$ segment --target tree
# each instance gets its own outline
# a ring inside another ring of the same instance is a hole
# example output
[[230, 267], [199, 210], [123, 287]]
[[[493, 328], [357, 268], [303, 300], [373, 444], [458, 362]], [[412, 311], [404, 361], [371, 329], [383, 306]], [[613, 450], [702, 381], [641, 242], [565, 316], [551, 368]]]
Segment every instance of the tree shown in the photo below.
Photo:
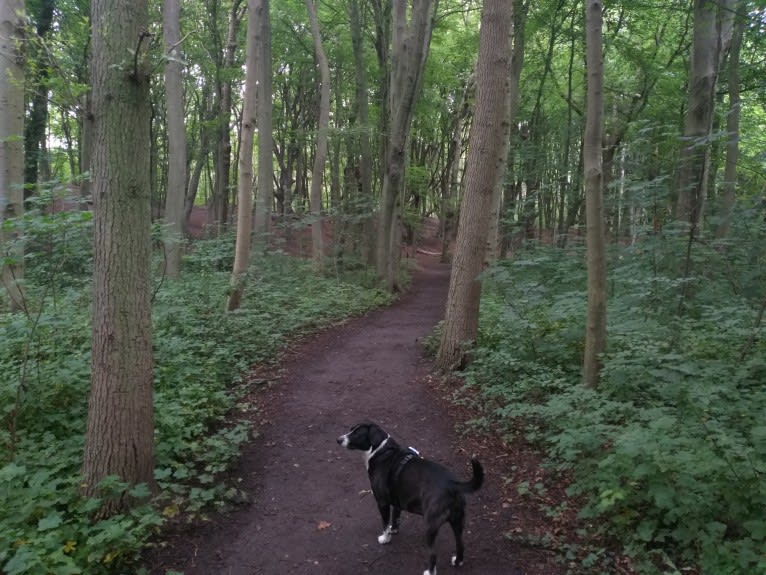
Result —
[[[363, 34], [359, 8], [359, 0], [349, 0], [348, 5], [351, 37], [353, 50], [355, 87], [354, 94], [354, 120], [359, 128], [358, 143], [358, 152], [354, 147], [351, 151], [358, 158], [359, 186], [363, 202], [372, 201], [372, 185], [373, 165], [370, 141], [369, 96], [367, 77], [364, 65]], [[374, 229], [373, 225], [366, 225], [367, 253], [367, 262], [374, 266]]]
[[8, 0], [0, 3], [0, 243], [3, 249], [3, 260], [0, 264], [2, 285], [8, 296], [10, 310], [18, 310], [23, 308], [22, 282], [24, 269], [23, 260], [24, 255], [20, 243], [15, 241], [14, 234], [8, 233], [2, 222], [12, 218], [22, 218], [24, 206], [23, 184], [24, 180], [24, 71], [21, 50], [21, 43], [23, 34], [24, 0]]
[[47, 60], [43, 55], [44, 51], [42, 44], [46, 42], [52, 26], [55, 6], [55, 0], [41, 0], [36, 4], [37, 12], [34, 16], [35, 21], [36, 41], [33, 45], [33, 51], [37, 56], [32, 73], [33, 77], [30, 82], [33, 88], [28, 119], [25, 124], [25, 182], [27, 186], [36, 186], [41, 174], [43, 179], [48, 179], [50, 175], [47, 169], [39, 169], [47, 166], [45, 154], [47, 120], [48, 122], [48, 96], [50, 69]]
[[598, 0], [588, 0], [585, 5], [587, 94], [586, 98], [587, 110], [583, 149], [586, 214], [587, 267], [588, 277], [588, 306], [583, 367], [583, 380], [586, 385], [594, 388], [597, 384], [601, 365], [599, 357], [606, 347], [606, 275], [605, 234], [603, 220], [603, 172], [602, 149], [603, 119], [603, 89], [604, 77], [602, 55], [602, 2]]
[[707, 190], [711, 143], [711, 133], [716, 100], [715, 90], [721, 61], [730, 41], [730, 30], [721, 27], [722, 18], [729, 19], [733, 13], [733, 0], [722, 0], [718, 3], [707, 0], [694, 0], [694, 28], [690, 70], [687, 108], [684, 120], [683, 140], [679, 170], [676, 218], [692, 225], [692, 232], [700, 223]]
[[737, 166], [739, 159], [740, 120], [741, 97], [740, 90], [740, 57], [746, 20], [744, 15], [746, 11], [746, 2], [742, 0], [738, 4], [737, 12], [738, 16], [735, 22], [730, 51], [728, 55], [727, 78], [729, 102], [726, 124], [726, 133], [727, 137], [724, 181], [721, 202], [721, 223], [716, 232], [717, 237], [722, 238], [728, 234], [730, 225], [731, 213], [736, 200], [737, 178]]
[[306, 4], [309, 15], [314, 43], [314, 50], [320, 73], [320, 98], [317, 131], [317, 147], [315, 155], [311, 181], [310, 202], [312, 218], [311, 222], [312, 236], [312, 264], [314, 271], [320, 271], [322, 267], [323, 249], [322, 216], [322, 193], [323, 177], [328, 148], [328, 133], [330, 102], [330, 83], [329, 67], [326, 55], [323, 48], [316, 10], [312, 0], [306, 0]]
[[258, 75], [258, 84], [256, 92], [257, 110], [258, 144], [258, 181], [256, 199], [254, 231], [257, 242], [270, 232], [271, 205], [273, 200], [273, 160], [272, 109], [272, 61], [271, 38], [270, 7], [269, 0], [258, 0], [255, 11], [258, 19], [258, 27], [256, 31], [256, 38], [257, 54], [256, 67]]
[[[116, 476], [129, 485], [145, 484], [153, 489], [154, 436], [152, 394], [152, 359], [150, 271], [151, 266], [149, 152], [150, 132], [148, 33], [148, 9], [146, 0], [92, 0], [91, 9], [93, 27], [91, 69], [92, 89], [90, 119], [93, 125], [92, 178], [94, 225], [92, 369], [83, 469], [85, 494], [99, 494], [99, 484], [105, 477]], [[125, 492], [118, 497], [104, 500], [101, 514], [110, 515], [130, 505], [131, 497]]]
[[398, 289], [399, 239], [399, 223], [395, 216], [396, 210], [401, 201], [406, 165], [406, 145], [416, 97], [421, 83], [422, 74], [428, 57], [433, 22], [434, 0], [424, 0], [413, 3], [409, 20], [407, 16], [407, 0], [394, 0], [392, 13], [393, 27], [391, 42], [391, 69], [389, 79], [387, 108], [388, 130], [385, 145], [382, 194], [378, 227], [376, 267], [378, 275], [390, 290]]
[[248, 0], [247, 9], [248, 9], [246, 54], [246, 75], [239, 156], [239, 163], [237, 229], [234, 261], [231, 282], [231, 290], [228, 302], [228, 311], [239, 309], [247, 275], [251, 242], [253, 194], [253, 146], [256, 121], [256, 96], [258, 72], [256, 65], [258, 47], [257, 42], [258, 20], [259, 16], [256, 6], [257, 0]]
[[485, 0], [482, 11], [478, 62], [476, 66], [476, 112], [469, 137], [464, 196], [460, 214], [453, 266], [439, 351], [436, 363], [441, 370], [453, 370], [465, 362], [465, 345], [474, 340], [477, 332], [481, 291], [480, 273], [483, 267], [488, 227], [494, 192], [504, 172], [506, 153], [505, 141], [508, 129], [509, 68], [511, 56], [512, 24], [512, 5], [504, 0]]
[[179, 6], [178, 0], [165, 0], [163, 4], [163, 31], [165, 46], [165, 80], [168, 146], [168, 177], [164, 217], [167, 227], [164, 243], [165, 249], [165, 271], [168, 277], [175, 278], [179, 276], [181, 263], [181, 241], [186, 185], [187, 162], [184, 114], [184, 103], [181, 54], [179, 48], [181, 40], [180, 33]]
[[235, 65], [237, 42], [237, 32], [244, 13], [242, 6], [242, 0], [233, 0], [228, 15], [228, 22], [225, 42], [220, 48], [216, 70], [216, 102], [214, 108], [216, 112], [217, 128], [215, 154], [215, 184], [209, 216], [210, 223], [216, 223], [219, 227], [224, 225], [228, 222], [230, 174], [232, 147], [231, 138], [231, 117], [233, 96], [232, 89], [232, 80], [230, 71]]

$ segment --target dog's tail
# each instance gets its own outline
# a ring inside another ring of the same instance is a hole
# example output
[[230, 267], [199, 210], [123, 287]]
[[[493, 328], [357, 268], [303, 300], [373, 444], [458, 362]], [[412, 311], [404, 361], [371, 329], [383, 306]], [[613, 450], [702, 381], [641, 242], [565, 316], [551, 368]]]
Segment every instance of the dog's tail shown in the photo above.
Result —
[[484, 471], [482, 466], [476, 458], [471, 458], [471, 464], [473, 472], [472, 477], [469, 481], [463, 482], [458, 482], [457, 485], [460, 491], [464, 493], [472, 493], [480, 489], [484, 480]]

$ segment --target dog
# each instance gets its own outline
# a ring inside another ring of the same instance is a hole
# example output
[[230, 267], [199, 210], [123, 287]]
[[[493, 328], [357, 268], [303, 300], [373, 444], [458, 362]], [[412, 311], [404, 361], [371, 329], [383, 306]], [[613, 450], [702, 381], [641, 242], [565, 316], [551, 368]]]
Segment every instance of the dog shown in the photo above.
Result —
[[371, 486], [383, 522], [383, 533], [377, 538], [380, 544], [390, 543], [392, 534], [398, 533], [401, 510], [423, 516], [426, 523], [426, 542], [429, 549], [428, 569], [422, 575], [436, 575], [436, 559], [434, 544], [439, 529], [445, 523], [449, 523], [454, 533], [456, 548], [451, 565], [458, 566], [463, 564], [464, 554], [463, 532], [465, 519], [465, 495], [479, 490], [484, 480], [484, 472], [479, 460], [471, 459], [473, 474], [469, 481], [459, 482], [450, 471], [441, 465], [423, 458], [412, 448], [403, 448], [386, 432], [375, 423], [361, 423], [354, 426], [345, 434], [337, 438], [337, 443], [348, 449], [362, 451]]

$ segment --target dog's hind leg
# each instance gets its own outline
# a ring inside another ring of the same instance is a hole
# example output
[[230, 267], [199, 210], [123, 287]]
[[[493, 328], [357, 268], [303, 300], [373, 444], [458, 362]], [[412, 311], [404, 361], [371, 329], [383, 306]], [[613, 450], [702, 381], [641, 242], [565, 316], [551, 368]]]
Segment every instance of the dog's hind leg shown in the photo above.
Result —
[[389, 526], [391, 533], [398, 533], [399, 529], [401, 510], [398, 506], [392, 506], [392, 510], [391, 519]]
[[454, 534], [456, 547], [456, 551], [451, 560], [453, 566], [460, 566], [463, 564], [464, 556], [464, 546], [462, 537], [464, 525], [464, 515], [462, 511], [460, 513], [450, 517], [449, 522]]
[[423, 575], [436, 575], [436, 556], [434, 546], [439, 527], [435, 527], [429, 526], [426, 536], [426, 541], [429, 551], [429, 566], [428, 570], [424, 571]]
[[[391, 506], [386, 503], [378, 502], [378, 506], [383, 525], [383, 532], [378, 537], [378, 542], [381, 544], [388, 544], [391, 540], [391, 534], [393, 534], [391, 512]], [[394, 518], [398, 518], [398, 514], [394, 508]]]

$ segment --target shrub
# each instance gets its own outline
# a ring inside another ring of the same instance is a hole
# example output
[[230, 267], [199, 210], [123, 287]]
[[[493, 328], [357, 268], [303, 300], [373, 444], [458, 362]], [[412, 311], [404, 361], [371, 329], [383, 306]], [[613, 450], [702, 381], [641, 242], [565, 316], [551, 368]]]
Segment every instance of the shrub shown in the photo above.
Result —
[[[0, 315], [4, 336], [0, 341], [0, 421], [0, 567], [6, 574], [95, 574], [125, 571], [164, 519], [184, 511], [196, 515], [241, 497], [234, 486], [223, 483], [220, 476], [238, 456], [240, 445], [253, 435], [252, 422], [234, 409], [247, 387], [239, 376], [254, 364], [272, 361], [290, 338], [388, 302], [388, 296], [380, 291], [312, 274], [310, 264], [281, 256], [261, 256], [251, 273], [243, 308], [233, 313], [224, 312], [230, 277], [222, 260], [234, 253], [231, 238], [199, 243], [187, 260], [187, 268], [178, 282], [156, 280], [153, 305], [154, 373], [156, 438], [156, 478], [163, 492], [150, 504], [102, 521], [91, 520], [99, 500], [83, 498], [78, 492], [90, 377], [90, 303], [89, 260], [66, 267], [55, 262], [64, 227], [68, 238], [89, 236], [91, 219], [79, 215], [29, 216], [26, 250], [28, 313]], [[114, 477], [103, 486], [107, 492], [126, 488]], [[45, 230], [55, 250], [48, 249], [41, 230]], [[134, 494], [141, 495], [146, 487], [138, 485]]]
[[[764, 276], [762, 258], [752, 270], [753, 254], [746, 241], [731, 252], [724, 269], [719, 246], [695, 245], [693, 274], [678, 278], [679, 260], [673, 254], [684, 253], [683, 237], [650, 240], [628, 248], [614, 248], [611, 257], [608, 341], [600, 385], [596, 391], [581, 386], [580, 363], [585, 320], [584, 269], [580, 253], [540, 248], [515, 260], [501, 263], [489, 273], [482, 302], [480, 333], [474, 358], [464, 375], [467, 387], [478, 390], [486, 421], [512, 434], [521, 421], [528, 437], [544, 446], [551, 465], [572, 477], [569, 493], [585, 499], [580, 516], [589, 520], [608, 545], [619, 544], [629, 553], [642, 573], [671, 573], [697, 568], [703, 573], [741, 575], [766, 571], [766, 481], [766, 426], [762, 423], [766, 407], [766, 344], [753, 327], [759, 304], [752, 279]], [[681, 302], [683, 282], [693, 287]]]

